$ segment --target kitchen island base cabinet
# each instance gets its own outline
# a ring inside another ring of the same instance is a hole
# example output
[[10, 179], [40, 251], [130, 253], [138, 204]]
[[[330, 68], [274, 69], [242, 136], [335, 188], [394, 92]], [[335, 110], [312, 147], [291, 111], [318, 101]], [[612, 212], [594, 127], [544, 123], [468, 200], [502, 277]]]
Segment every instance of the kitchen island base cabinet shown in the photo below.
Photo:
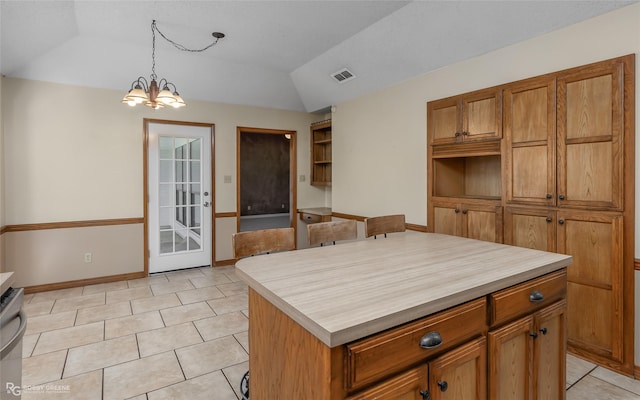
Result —
[[249, 359], [250, 371], [249, 390], [251, 400], [292, 399], [312, 399], [316, 400], [343, 399], [345, 395], [342, 386], [342, 376], [337, 373], [342, 370], [343, 357], [342, 346], [330, 348], [268, 301], [253, 290], [249, 288]]
[[[525, 384], [522, 399], [531, 399], [530, 392], [545, 400], [562, 400], [564, 395], [565, 321], [567, 266], [572, 262], [570, 256], [433, 233], [424, 234], [403, 232], [381, 241], [364, 240], [329, 246], [244, 258], [236, 264], [236, 274], [249, 285], [249, 389], [252, 400], [306, 399], [313, 400], [341, 400], [348, 399], [407, 400], [428, 398], [438, 400], [496, 400], [490, 388]], [[527, 321], [517, 334], [522, 338], [511, 341], [511, 326], [521, 320]], [[509, 366], [522, 362], [521, 380], [512, 381], [513, 371]], [[511, 344], [525, 342], [525, 348]]]

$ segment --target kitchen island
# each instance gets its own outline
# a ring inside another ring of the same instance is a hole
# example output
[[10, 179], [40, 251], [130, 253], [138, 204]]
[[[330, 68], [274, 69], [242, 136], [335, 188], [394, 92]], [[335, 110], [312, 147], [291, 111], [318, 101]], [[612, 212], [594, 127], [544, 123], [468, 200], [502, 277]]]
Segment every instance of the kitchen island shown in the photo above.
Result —
[[[566, 267], [572, 262], [569, 256], [438, 234], [407, 232], [391, 235], [385, 239], [359, 241], [332, 246], [246, 258], [237, 263], [237, 273], [249, 286], [250, 395], [252, 400], [271, 399], [343, 399], [390, 398], [425, 399], [436, 391], [469, 392], [468, 398], [510, 398], [542, 390], [564, 397], [564, 380]], [[467, 388], [451, 388], [444, 378], [449, 377], [449, 382], [460, 381], [464, 375]], [[541, 360], [552, 363], [543, 369], [535, 365]], [[515, 361], [522, 369], [512, 368]]]

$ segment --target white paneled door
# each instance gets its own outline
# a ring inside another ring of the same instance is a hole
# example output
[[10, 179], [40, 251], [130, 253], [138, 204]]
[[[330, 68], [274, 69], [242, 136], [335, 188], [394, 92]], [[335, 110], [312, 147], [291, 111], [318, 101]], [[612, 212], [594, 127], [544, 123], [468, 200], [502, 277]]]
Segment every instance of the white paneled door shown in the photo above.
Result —
[[149, 272], [153, 273], [199, 266], [211, 265], [212, 204], [211, 171], [211, 127], [156, 123], [148, 123], [148, 224]]

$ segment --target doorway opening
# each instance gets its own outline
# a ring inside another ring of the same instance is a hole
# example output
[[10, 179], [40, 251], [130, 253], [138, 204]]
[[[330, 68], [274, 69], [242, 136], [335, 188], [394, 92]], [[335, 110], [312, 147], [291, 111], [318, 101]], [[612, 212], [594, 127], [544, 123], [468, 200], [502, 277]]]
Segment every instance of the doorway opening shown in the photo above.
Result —
[[239, 127], [237, 133], [237, 232], [252, 230], [285, 227], [295, 227], [296, 203], [296, 132], [292, 131]]
[[214, 244], [213, 213], [214, 208], [213, 153], [214, 125], [172, 121], [165, 121], [144, 119], [144, 170], [145, 180], [144, 195], [145, 247], [145, 270], [149, 273], [154, 273], [195, 267], [212, 265]]

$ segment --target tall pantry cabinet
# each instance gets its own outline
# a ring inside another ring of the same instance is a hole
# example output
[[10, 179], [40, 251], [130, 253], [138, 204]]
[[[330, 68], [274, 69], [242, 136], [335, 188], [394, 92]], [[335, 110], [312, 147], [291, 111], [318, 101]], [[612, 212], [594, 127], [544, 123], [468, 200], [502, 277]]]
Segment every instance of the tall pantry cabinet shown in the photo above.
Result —
[[[499, 206], [503, 213], [495, 218], [503, 222], [503, 243], [573, 255], [573, 264], [568, 268], [567, 311], [567, 333], [569, 350], [579, 355], [628, 374], [633, 374], [634, 274], [634, 108], [634, 55], [622, 57], [508, 84], [495, 88], [502, 96], [502, 137], [499, 155], [494, 153], [499, 160], [501, 185]], [[437, 188], [447, 176], [441, 170], [437, 147], [429, 134], [433, 128], [428, 128], [429, 143], [428, 160], [428, 214], [430, 230], [453, 234], [452, 227], [445, 228], [438, 216], [442, 201]], [[492, 174], [476, 174], [473, 179], [496, 181], [495, 171], [487, 171]], [[431, 109], [428, 105], [428, 127], [433, 125]], [[465, 154], [458, 152], [456, 158], [464, 158]]]

